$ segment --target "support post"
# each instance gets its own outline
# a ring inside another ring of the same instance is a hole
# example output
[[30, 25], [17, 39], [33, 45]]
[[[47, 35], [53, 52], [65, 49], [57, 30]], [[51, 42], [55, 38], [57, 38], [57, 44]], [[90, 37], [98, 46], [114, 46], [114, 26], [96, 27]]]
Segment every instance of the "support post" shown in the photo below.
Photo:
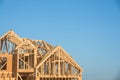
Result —
[[58, 75], [60, 76], [61, 75], [60, 68], [60, 48], [57, 50], [59, 51], [58, 54]]

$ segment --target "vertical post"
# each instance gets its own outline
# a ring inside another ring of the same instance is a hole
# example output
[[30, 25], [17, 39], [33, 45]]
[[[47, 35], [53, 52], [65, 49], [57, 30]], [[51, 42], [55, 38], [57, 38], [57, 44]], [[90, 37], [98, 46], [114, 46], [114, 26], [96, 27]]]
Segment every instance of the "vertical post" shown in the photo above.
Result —
[[7, 66], [6, 70], [9, 72], [12, 72], [12, 65], [11, 65], [13, 61], [12, 60], [13, 55], [11, 54], [7, 54], [7, 58], [6, 56], [7, 60], [7, 65], [6, 68]]
[[60, 48], [58, 48], [58, 52], [59, 50], [58, 55], [58, 75], [60, 76], [61, 75], [60, 68]]
[[23, 56], [24, 58], [23, 57], [24, 62], [24, 70], [26, 68], [25, 65], [25, 55]]
[[61, 53], [62, 61], [62, 74], [64, 77], [64, 58], [63, 53]]
[[66, 73], [66, 64], [64, 60], [64, 76]]
[[49, 61], [49, 76], [51, 73], [51, 59], [50, 61], [51, 57], [50, 56]]
[[34, 73], [34, 75], [35, 79], [33, 80], [39, 80], [39, 78], [41, 77], [37, 76], [37, 68], [34, 68], [35, 75]]
[[34, 49], [34, 67], [36, 67], [37, 61], [37, 51], [38, 50]]
[[53, 67], [54, 71], [53, 69], [53, 74], [54, 76], [56, 71], [55, 60], [55, 54], [52, 56], [54, 57], [53, 62]]
[[17, 75], [16, 76], [16, 80], [18, 80], [18, 75], [19, 63], [19, 56], [20, 50], [18, 48], [17, 59], [17, 70], [16, 71]]

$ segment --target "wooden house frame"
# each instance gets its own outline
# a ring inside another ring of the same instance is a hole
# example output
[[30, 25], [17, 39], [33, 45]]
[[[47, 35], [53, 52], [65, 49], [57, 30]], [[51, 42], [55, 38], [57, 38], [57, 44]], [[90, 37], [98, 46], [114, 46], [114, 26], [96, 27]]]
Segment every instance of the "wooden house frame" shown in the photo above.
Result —
[[12, 30], [11, 30], [7, 32], [7, 33], [0, 37], [0, 80], [82, 80], [82, 69], [73, 59], [61, 46], [55, 46], [51, 45], [46, 42], [42, 40], [31, 40], [27, 38], [21, 38]]

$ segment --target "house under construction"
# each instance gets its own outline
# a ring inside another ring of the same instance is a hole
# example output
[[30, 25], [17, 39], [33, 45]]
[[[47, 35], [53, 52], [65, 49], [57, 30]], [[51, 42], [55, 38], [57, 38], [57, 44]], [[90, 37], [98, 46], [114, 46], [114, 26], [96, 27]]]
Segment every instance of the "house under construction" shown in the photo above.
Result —
[[7, 32], [7, 33], [0, 37], [0, 80], [82, 80], [82, 69], [72, 58], [61, 46], [55, 46], [51, 45], [46, 42], [42, 40], [33, 40], [26, 38], [22, 38], [17, 35], [14, 31], [11, 30]]

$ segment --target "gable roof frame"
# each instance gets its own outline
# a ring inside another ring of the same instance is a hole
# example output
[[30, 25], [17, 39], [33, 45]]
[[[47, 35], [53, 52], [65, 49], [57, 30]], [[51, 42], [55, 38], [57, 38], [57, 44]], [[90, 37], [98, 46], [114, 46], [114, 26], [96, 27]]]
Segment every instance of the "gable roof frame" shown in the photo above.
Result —
[[15, 49], [21, 48], [20, 47], [28, 42], [34, 49], [37, 49], [33, 43], [28, 39], [24, 38], [25, 42], [24, 40], [20, 45], [18, 45]]
[[61, 46], [57, 46], [55, 49], [54, 48], [50, 54], [49, 52], [47, 53], [46, 54], [40, 62], [40, 64], [38, 64], [36, 68], [39, 68], [50, 56], [54, 54], [55, 51], [59, 48], [63, 51], [66, 56], [69, 57], [70, 61], [67, 62], [72, 63], [72, 65], [73, 65], [78, 68], [82, 71], [84, 70], [72, 59], [70, 55], [68, 55], [68, 54]]
[[[5, 37], [10, 35], [12, 38], [13, 36], [19, 40], [19, 42], [22, 42], [21, 38], [12, 30], [10, 30], [2, 36], [1, 35], [0, 40], [4, 39]], [[16, 45], [18, 45], [17, 43]]]
[[53, 51], [47, 51], [49, 52], [45, 54], [45, 55], [40, 62], [36, 67], [37, 68], [38, 68], [50, 57], [53, 53], [54, 55], [54, 53], [59, 47], [58, 46], [53, 49], [51, 50]]

